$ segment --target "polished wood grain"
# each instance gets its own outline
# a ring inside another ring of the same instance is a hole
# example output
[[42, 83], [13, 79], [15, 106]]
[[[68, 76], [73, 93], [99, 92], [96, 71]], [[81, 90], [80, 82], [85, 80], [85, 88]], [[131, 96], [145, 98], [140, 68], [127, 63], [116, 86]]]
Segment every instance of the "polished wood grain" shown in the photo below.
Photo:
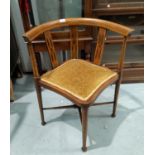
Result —
[[58, 60], [57, 60], [55, 48], [53, 42], [52, 36], [50, 32], [51, 31], [48, 31], [44, 32], [46, 44], [48, 49], [48, 51], [50, 58], [51, 63], [54, 69], [55, 68], [58, 66]]
[[116, 23], [104, 20], [88, 18], [68, 18], [66, 19], [62, 19], [49, 22], [39, 25], [35, 27], [23, 35], [23, 38], [24, 36], [25, 40], [30, 41], [34, 40], [34, 39], [44, 32], [47, 31], [57, 28], [68, 26], [84, 26], [82, 25], [89, 26], [93, 26], [102, 28], [107, 29], [108, 29], [117, 33], [120, 33], [122, 35], [127, 36], [134, 30], [130, 28]]
[[100, 28], [98, 34], [97, 42], [94, 56], [94, 64], [99, 65], [101, 65], [101, 61], [103, 54], [104, 50], [104, 46], [106, 35], [106, 29]]
[[78, 58], [78, 32], [77, 27], [73, 26], [71, 27], [70, 38], [71, 38], [70, 45], [71, 54], [71, 58], [74, 59]]

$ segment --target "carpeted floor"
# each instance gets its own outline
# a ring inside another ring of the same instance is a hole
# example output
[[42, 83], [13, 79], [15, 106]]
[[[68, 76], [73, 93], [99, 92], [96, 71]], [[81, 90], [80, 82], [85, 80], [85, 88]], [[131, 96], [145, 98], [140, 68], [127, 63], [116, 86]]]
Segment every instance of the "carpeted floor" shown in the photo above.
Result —
[[[89, 112], [88, 133], [87, 142], [88, 146], [88, 150], [85, 154], [81, 150], [82, 143], [81, 126], [79, 117], [77, 109], [57, 110], [53, 110], [45, 111], [45, 119], [47, 123], [45, 126], [41, 126], [40, 122], [40, 118], [36, 95], [33, 83], [32, 75], [24, 75], [23, 78], [16, 81], [14, 86], [16, 99], [14, 103], [11, 106], [11, 113], [10, 117], [11, 129], [10, 128], [11, 136], [11, 155], [78, 155], [82, 154], [91, 155], [143, 155], [143, 149], [144, 141], [143, 136], [144, 128], [143, 130], [144, 121], [143, 119], [144, 115], [143, 111], [144, 107], [143, 100], [143, 96], [144, 84], [125, 84], [121, 85], [119, 100], [119, 104], [116, 118], [111, 118], [112, 106], [110, 105], [91, 107]], [[47, 90], [43, 90], [43, 100], [45, 106], [52, 106], [68, 104], [72, 104], [69, 100], [53, 92]], [[113, 85], [108, 88], [97, 98], [96, 102], [112, 101], [114, 92], [114, 87]]]

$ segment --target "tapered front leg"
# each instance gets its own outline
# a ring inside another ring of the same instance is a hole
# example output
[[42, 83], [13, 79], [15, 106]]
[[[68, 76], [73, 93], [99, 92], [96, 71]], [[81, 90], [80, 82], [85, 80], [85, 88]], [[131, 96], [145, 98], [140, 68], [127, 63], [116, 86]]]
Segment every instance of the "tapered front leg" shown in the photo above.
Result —
[[40, 112], [41, 120], [41, 124], [44, 125], [47, 123], [44, 121], [44, 116], [43, 109], [42, 100], [41, 87], [39, 85], [37, 80], [35, 78], [35, 83], [37, 95], [38, 103]]
[[87, 139], [87, 133], [88, 119], [88, 107], [82, 107], [82, 138], [83, 142], [82, 151], [85, 152], [87, 151], [86, 141]]

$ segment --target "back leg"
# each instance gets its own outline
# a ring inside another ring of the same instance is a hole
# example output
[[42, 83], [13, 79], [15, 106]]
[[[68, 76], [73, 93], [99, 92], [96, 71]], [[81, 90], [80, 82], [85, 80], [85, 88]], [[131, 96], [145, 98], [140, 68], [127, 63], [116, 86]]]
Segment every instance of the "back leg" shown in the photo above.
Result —
[[41, 88], [38, 83], [37, 79], [35, 79], [35, 84], [37, 95], [38, 103], [40, 112], [41, 120], [41, 124], [44, 125], [47, 123], [44, 121], [44, 117], [43, 108], [42, 99]]
[[114, 102], [113, 107], [113, 111], [111, 116], [114, 117], [116, 116], [116, 112], [118, 100], [119, 91], [120, 87], [120, 81], [117, 81], [115, 88]]

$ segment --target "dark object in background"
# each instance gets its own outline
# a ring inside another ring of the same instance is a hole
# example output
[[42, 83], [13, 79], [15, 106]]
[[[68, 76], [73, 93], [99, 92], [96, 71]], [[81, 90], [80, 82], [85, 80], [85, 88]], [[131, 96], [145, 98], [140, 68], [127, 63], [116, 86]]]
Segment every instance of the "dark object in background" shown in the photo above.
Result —
[[22, 76], [22, 71], [20, 59], [19, 53], [18, 46], [16, 42], [15, 34], [14, 33], [11, 20], [10, 21], [10, 101], [13, 102], [15, 98], [14, 96], [13, 87], [13, 82], [15, 78], [21, 78]]
[[14, 76], [15, 78], [22, 77], [22, 72], [20, 59], [18, 47], [15, 36], [12, 25], [12, 23], [10, 20], [10, 75], [13, 79]]

